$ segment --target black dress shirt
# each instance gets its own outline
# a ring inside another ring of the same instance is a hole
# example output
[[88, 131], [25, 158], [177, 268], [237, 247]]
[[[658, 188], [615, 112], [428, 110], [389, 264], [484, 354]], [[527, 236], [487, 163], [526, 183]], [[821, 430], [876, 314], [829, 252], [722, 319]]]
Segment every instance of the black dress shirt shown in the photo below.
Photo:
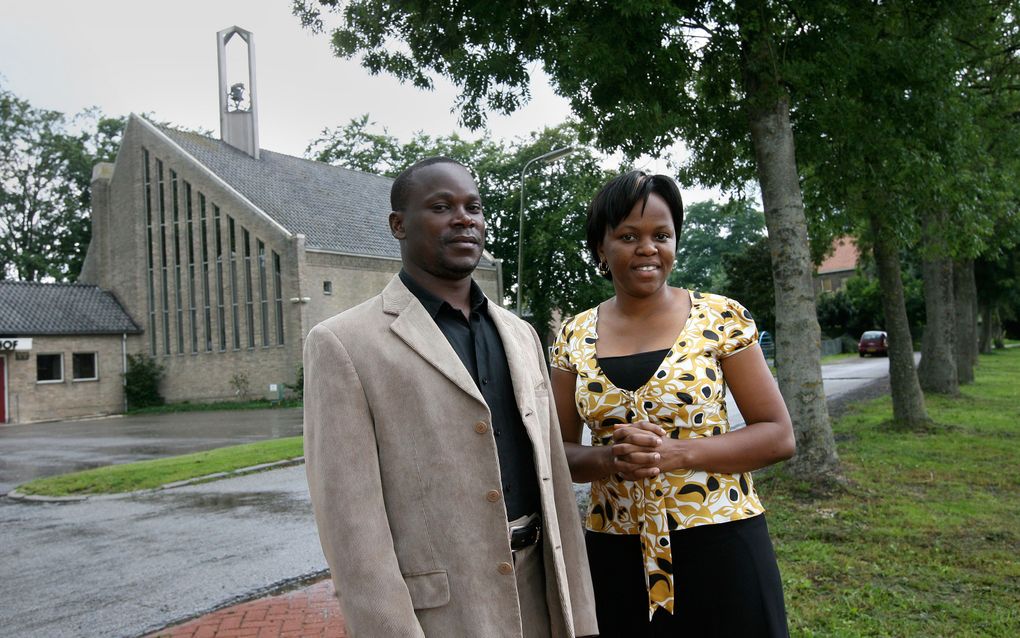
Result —
[[473, 279], [471, 283], [469, 318], [445, 301], [438, 298], [416, 282], [402, 269], [399, 275], [402, 282], [423, 305], [455, 351], [480, 391], [490, 411], [492, 432], [496, 443], [504, 500], [509, 521], [540, 510], [540, 497], [532, 445], [522, 421], [515, 397], [504, 346], [497, 329], [488, 311], [486, 298]]

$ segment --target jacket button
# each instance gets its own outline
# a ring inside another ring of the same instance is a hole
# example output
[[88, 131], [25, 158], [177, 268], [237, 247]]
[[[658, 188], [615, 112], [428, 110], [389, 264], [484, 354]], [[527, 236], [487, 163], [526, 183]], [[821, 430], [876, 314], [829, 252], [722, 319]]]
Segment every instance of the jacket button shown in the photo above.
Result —
[[498, 566], [499, 573], [505, 575], [509, 575], [513, 573], [513, 567], [510, 563], [506, 562], [501, 562]]
[[488, 427], [486, 423], [482, 421], [478, 421], [474, 426], [474, 430], [479, 434], [484, 434], [488, 431]]
[[500, 495], [499, 491], [495, 490], [491, 490], [486, 493], [487, 500], [494, 503], [500, 501]]

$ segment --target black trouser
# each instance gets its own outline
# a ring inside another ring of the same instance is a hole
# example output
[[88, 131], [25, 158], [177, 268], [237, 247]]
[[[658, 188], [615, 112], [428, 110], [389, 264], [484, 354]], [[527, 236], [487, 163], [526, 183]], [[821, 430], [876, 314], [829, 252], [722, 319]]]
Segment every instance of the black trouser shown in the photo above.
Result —
[[780, 638], [789, 636], [780, 576], [764, 515], [747, 519], [674, 531], [670, 534], [674, 573], [675, 599], [673, 615], [659, 608], [650, 622], [639, 536], [586, 532], [586, 541], [593, 582], [601, 638], [654, 638], [701, 637]]

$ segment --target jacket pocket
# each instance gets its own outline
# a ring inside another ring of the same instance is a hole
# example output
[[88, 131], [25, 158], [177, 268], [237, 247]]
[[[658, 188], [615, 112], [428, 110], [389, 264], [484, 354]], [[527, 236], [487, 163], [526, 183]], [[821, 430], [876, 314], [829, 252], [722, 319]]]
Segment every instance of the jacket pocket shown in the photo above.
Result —
[[447, 571], [443, 570], [409, 574], [402, 575], [409, 592], [412, 603], [414, 609], [425, 609], [438, 607], [448, 604], [451, 598]]

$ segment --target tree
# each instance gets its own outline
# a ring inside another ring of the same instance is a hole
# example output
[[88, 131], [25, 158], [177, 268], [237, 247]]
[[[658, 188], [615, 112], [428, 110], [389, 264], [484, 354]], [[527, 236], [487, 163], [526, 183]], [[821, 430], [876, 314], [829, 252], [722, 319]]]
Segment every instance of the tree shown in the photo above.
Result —
[[741, 250], [726, 254], [721, 260], [726, 276], [726, 286], [721, 290], [724, 294], [740, 301], [754, 316], [759, 330], [774, 333], [776, 324], [775, 291], [772, 278], [771, 255], [768, 242], [764, 236]]
[[60, 281], [74, 280], [80, 270], [91, 233], [89, 216], [91, 171], [95, 161], [110, 161], [114, 157], [124, 121], [103, 117], [95, 110], [86, 111], [70, 121], [62, 113], [37, 108], [0, 86], [0, 269], [0, 277], [33, 281], [50, 277]]
[[[675, 271], [669, 281], [675, 285], [711, 292], [727, 289], [727, 274], [723, 264], [725, 259], [746, 249], [764, 236], [764, 216], [745, 200], [736, 199], [722, 205], [713, 201], [699, 202], [686, 206], [682, 232], [680, 236]], [[771, 289], [772, 283], [770, 278], [767, 283]]]
[[589, 263], [583, 243], [587, 203], [610, 175], [599, 166], [599, 156], [579, 144], [574, 126], [566, 124], [544, 130], [507, 146], [483, 136], [471, 141], [455, 135], [434, 138], [419, 132], [405, 145], [385, 131], [376, 132], [366, 114], [337, 129], [328, 129], [310, 144], [305, 154], [318, 161], [393, 176], [423, 157], [441, 154], [461, 162], [475, 171], [487, 221], [487, 249], [502, 262], [504, 293], [517, 289], [518, 220], [520, 213], [520, 170], [529, 159], [563, 146], [575, 146], [575, 153], [552, 165], [528, 173], [525, 185], [525, 223], [523, 297], [527, 317], [545, 339], [556, 312], [566, 316], [589, 307], [611, 294], [611, 287], [595, 273], [594, 265]]
[[[952, 281], [951, 270], [938, 263], [974, 255], [988, 239], [993, 225], [989, 221], [1010, 197], [1001, 185], [1005, 175], [986, 160], [989, 121], [1002, 122], [998, 115], [986, 119], [989, 103], [971, 89], [970, 70], [980, 65], [971, 45], [984, 54], [1006, 29], [1014, 2], [957, 3], [896, 0], [879, 4], [804, 3], [798, 18], [811, 27], [796, 44], [804, 49], [788, 54], [800, 62], [791, 74], [798, 107], [796, 122], [801, 159], [805, 161], [806, 189], [811, 208], [821, 224], [851, 233], [874, 251], [890, 345], [890, 364], [894, 422], [910, 427], [928, 424], [918, 372], [914, 366], [901, 272], [901, 255], [908, 250], [922, 257], [928, 311], [923, 365], [932, 372], [956, 373], [951, 331], [939, 330], [953, 325], [953, 294], [946, 294], [946, 283]], [[951, 380], [942, 387], [951, 392], [955, 384]]]
[[[790, 123], [790, 99], [783, 77], [786, 61], [781, 55], [793, 16], [778, 3], [746, 0], [679, 3], [546, 1], [496, 3], [359, 0], [341, 5], [331, 0], [320, 0], [321, 7], [342, 14], [343, 24], [331, 34], [336, 53], [347, 58], [361, 53], [363, 65], [372, 73], [386, 71], [425, 89], [433, 86], [429, 71], [448, 77], [463, 89], [457, 102], [464, 124], [476, 128], [484, 122], [486, 107], [509, 114], [528, 98], [529, 64], [540, 61], [560, 94], [567, 97], [582, 126], [602, 150], [621, 150], [629, 156], [658, 152], [680, 135], [690, 141], [695, 155], [689, 172], [707, 183], [733, 186], [756, 174], [760, 186], [769, 236], [777, 308], [777, 360], [780, 386], [797, 430], [798, 454], [790, 463], [792, 471], [823, 482], [840, 476], [821, 380], [819, 329], [816, 316], [807, 232]], [[322, 30], [321, 8], [309, 0], [294, 0], [295, 12], [306, 26]]]

